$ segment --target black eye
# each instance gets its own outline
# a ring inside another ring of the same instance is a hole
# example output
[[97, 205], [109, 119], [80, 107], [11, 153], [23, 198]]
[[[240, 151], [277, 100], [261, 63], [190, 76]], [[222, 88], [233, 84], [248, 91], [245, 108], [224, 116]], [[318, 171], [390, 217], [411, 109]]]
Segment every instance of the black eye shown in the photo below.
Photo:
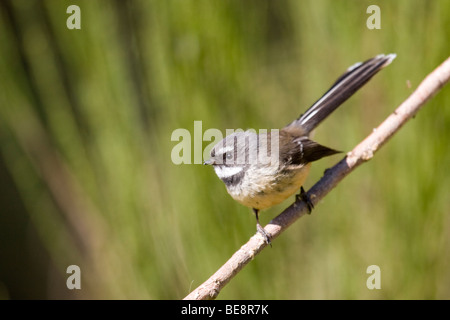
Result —
[[226, 160], [232, 160], [233, 156], [233, 155], [232, 151], [230, 151], [223, 154], [223, 158], [224, 162]]
[[215, 149], [212, 149], [210, 153], [211, 158], [214, 158], [215, 156]]

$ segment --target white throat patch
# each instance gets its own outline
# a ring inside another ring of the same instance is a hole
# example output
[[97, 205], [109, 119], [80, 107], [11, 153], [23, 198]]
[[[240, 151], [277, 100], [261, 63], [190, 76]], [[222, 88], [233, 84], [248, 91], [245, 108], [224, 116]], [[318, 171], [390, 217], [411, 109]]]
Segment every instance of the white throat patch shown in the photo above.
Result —
[[217, 165], [213, 167], [218, 177], [222, 179], [223, 178], [228, 178], [233, 176], [239, 173], [243, 170], [243, 167], [239, 166], [231, 166], [229, 167], [222, 165], [223, 166]]

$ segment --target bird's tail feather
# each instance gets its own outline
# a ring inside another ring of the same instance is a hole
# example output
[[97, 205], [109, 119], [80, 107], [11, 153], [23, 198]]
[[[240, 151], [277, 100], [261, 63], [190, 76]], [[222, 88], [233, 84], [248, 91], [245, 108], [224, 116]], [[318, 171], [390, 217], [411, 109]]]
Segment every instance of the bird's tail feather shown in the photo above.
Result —
[[329, 115], [366, 83], [380, 70], [390, 64], [397, 54], [389, 54], [387, 55], [381, 54], [364, 62], [360, 62], [353, 65], [341, 76], [336, 81], [328, 91], [303, 114], [297, 119], [287, 126], [301, 126], [305, 133], [309, 133]]

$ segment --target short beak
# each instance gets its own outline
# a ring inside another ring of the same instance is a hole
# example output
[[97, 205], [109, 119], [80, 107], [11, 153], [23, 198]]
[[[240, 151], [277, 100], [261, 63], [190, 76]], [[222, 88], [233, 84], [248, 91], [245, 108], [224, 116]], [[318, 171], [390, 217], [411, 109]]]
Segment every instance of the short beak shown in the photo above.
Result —
[[203, 165], [212, 165], [213, 163], [214, 162], [210, 159], [211, 160], [207, 160], [203, 162]]

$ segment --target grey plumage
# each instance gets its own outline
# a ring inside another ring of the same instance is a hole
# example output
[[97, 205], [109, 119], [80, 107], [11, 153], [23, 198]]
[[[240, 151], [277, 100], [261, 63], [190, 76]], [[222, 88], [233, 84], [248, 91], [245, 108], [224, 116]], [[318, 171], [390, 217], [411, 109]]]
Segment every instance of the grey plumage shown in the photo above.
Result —
[[[340, 152], [314, 142], [309, 138], [311, 131], [376, 74], [380, 70], [389, 64], [397, 56], [394, 54], [377, 56], [364, 62], [355, 64], [346, 70], [344, 74], [340, 76], [328, 91], [297, 119], [278, 131], [257, 134], [251, 131], [239, 132], [234, 133], [217, 143], [211, 151], [211, 158], [204, 163], [211, 164], [219, 178], [225, 183], [228, 193], [237, 201], [253, 209], [257, 223], [257, 229], [263, 236], [266, 242], [270, 243], [270, 237], [259, 224], [258, 216], [259, 210], [268, 208], [281, 202], [299, 190], [308, 175], [311, 163], [325, 157]], [[312, 203], [307, 201], [308, 207], [312, 209]]]

